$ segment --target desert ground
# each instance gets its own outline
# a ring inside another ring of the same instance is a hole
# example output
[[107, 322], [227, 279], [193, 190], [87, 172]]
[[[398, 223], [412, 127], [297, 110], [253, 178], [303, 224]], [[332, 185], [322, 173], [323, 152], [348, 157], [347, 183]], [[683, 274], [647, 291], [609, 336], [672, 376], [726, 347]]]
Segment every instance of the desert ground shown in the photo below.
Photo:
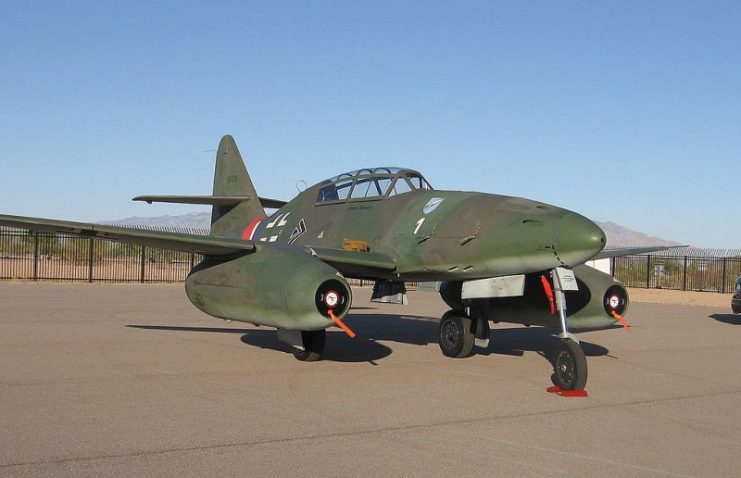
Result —
[[701, 306], [717, 308], [730, 308], [732, 294], [723, 294], [712, 292], [701, 292], [660, 289], [629, 288], [628, 291], [631, 302], [662, 304], [687, 305]]

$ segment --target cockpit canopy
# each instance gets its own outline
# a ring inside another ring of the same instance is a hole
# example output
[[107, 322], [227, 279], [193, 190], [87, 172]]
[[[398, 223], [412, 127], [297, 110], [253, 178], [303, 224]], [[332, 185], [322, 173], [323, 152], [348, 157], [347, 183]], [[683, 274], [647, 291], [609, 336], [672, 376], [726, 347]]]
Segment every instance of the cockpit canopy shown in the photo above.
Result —
[[374, 200], [382, 199], [418, 190], [429, 190], [433, 189], [419, 172], [408, 169], [389, 167], [381, 167], [377, 168], [367, 168], [341, 174], [320, 183], [316, 203], [321, 204], [334, 203], [350, 201]]

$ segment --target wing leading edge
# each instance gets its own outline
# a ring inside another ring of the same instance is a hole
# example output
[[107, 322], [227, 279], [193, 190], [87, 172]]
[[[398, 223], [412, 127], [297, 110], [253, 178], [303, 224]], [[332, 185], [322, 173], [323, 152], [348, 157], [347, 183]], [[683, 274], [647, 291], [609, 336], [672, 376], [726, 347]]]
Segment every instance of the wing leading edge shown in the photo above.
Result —
[[677, 248], [688, 247], [686, 246], [651, 246], [647, 247], [625, 247], [610, 249], [604, 249], [590, 260], [594, 260], [640, 254], [667, 250]]
[[256, 247], [254, 242], [235, 239], [224, 239], [218, 237], [122, 227], [39, 218], [4, 215], [0, 215], [0, 225], [40, 232], [60, 233], [86, 237], [94, 237], [127, 243], [168, 249], [214, 256], [218, 256], [252, 252]]
[[[66, 234], [84, 237], [100, 238], [120, 242], [201, 254], [212, 256], [219, 256], [249, 253], [257, 249], [255, 242], [237, 239], [227, 239], [209, 236], [95, 224], [40, 218], [5, 215], [0, 215], [0, 225], [31, 231]], [[307, 252], [345, 274], [371, 276], [381, 273], [387, 274], [396, 269], [396, 264], [389, 256], [375, 252], [361, 252], [324, 248], [306, 248]], [[260, 247], [271, 247], [273, 244], [260, 244]], [[284, 245], [275, 245], [275, 247], [287, 247]]]

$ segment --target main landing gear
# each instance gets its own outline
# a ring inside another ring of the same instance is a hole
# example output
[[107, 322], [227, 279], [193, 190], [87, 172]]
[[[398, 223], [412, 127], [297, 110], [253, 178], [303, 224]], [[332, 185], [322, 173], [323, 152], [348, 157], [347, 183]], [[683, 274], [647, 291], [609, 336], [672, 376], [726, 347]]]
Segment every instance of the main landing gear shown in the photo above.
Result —
[[326, 334], [326, 330], [308, 331], [299, 331], [278, 329], [277, 334], [280, 341], [291, 346], [295, 358], [301, 361], [311, 362], [320, 360], [325, 346]]
[[482, 347], [488, 347], [490, 332], [488, 320], [472, 318], [458, 311], [450, 310], [444, 315], [440, 321], [438, 338], [440, 347], [443, 354], [449, 357], [461, 358], [470, 356], [473, 350], [474, 345]]
[[301, 333], [304, 350], [300, 350], [296, 348], [293, 349], [293, 353], [296, 359], [309, 362], [316, 361], [320, 359], [324, 349], [326, 337], [326, 330], [323, 329], [318, 331], [302, 331]]
[[[553, 359], [554, 375], [554, 382], [557, 388], [563, 391], [583, 391], [587, 381], [587, 364], [585, 354], [577, 338], [568, 331], [568, 323], [564, 290], [572, 290], [577, 284], [572, 271], [559, 268], [551, 273], [554, 285], [552, 289], [549, 281], [543, 276], [543, 285], [551, 307], [551, 313], [559, 317], [561, 331], [559, 335], [560, 341]], [[467, 311], [451, 310], [444, 314], [439, 323], [438, 339], [441, 350], [447, 357], [463, 358], [471, 355], [474, 346], [488, 347], [490, 332], [487, 318], [487, 312], [489, 304], [487, 299], [476, 299], [465, 303]]]

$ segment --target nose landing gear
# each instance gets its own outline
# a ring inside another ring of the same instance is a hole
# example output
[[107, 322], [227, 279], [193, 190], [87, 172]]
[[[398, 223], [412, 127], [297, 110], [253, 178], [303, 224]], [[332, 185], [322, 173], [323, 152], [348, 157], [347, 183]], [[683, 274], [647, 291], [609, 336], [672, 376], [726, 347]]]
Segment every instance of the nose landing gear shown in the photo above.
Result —
[[[561, 268], [555, 268], [551, 274], [554, 285], [553, 295], [555, 299], [555, 307], [560, 318], [561, 332], [559, 336], [561, 341], [557, 349], [553, 360], [555, 385], [560, 389], [569, 391], [576, 390], [583, 390], [586, 384], [588, 372], [585, 354], [577, 338], [568, 331], [568, 319], [566, 313], [566, 303], [564, 290], [579, 290], [573, 271]], [[547, 290], [546, 294], [551, 297]], [[546, 286], [546, 280], [543, 285]]]

